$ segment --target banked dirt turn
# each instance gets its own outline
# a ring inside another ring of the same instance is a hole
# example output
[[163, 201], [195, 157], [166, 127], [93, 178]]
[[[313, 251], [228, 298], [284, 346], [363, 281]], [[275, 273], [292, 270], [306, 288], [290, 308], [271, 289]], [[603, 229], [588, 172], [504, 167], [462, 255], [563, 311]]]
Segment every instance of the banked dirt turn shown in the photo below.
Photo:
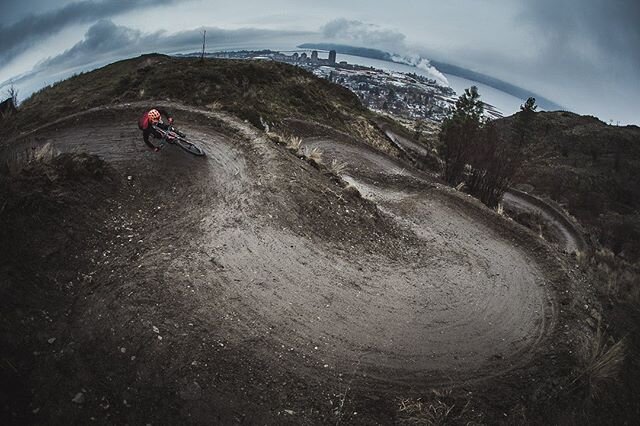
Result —
[[[195, 158], [170, 145], [158, 154], [146, 150], [134, 122], [144, 105], [125, 105], [75, 116], [23, 138], [19, 143], [31, 146], [49, 144], [61, 152], [84, 152], [100, 156], [113, 166], [137, 195], [110, 211], [96, 228], [104, 235], [104, 252], [97, 253], [74, 305], [63, 326], [52, 324], [50, 332], [67, 330], [56, 342], [62, 351], [71, 342], [92, 342], [82, 348], [93, 353], [82, 364], [91, 378], [117, 375], [116, 384], [85, 385], [86, 405], [99, 404], [103, 392], [120, 401], [119, 391], [145, 400], [134, 417], [120, 403], [116, 418], [144, 420], [167, 409], [174, 415], [196, 421], [270, 418], [293, 422], [322, 418], [322, 407], [333, 413], [338, 405], [356, 422], [359, 403], [381, 393], [390, 398], [444, 386], [457, 386], [488, 380], [528, 366], [544, 353], [556, 321], [553, 281], [558, 275], [540, 257], [538, 243], [514, 225], [455, 192], [413, 177], [402, 164], [353, 141], [318, 138], [305, 139], [304, 146], [321, 148], [325, 164], [334, 159], [347, 163], [341, 175], [360, 195], [268, 139], [262, 132], [230, 116], [174, 105], [179, 127], [206, 151], [206, 158]], [[108, 352], [105, 371], [97, 371], [103, 351]], [[158, 401], [146, 393], [150, 386], [158, 391]], [[59, 403], [74, 406], [64, 394]]]

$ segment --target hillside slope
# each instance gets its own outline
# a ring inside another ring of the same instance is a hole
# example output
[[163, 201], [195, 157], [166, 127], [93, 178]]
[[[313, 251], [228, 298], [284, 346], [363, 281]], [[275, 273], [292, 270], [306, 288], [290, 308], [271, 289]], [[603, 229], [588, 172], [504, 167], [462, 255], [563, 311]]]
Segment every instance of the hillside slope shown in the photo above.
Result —
[[[16, 120], [14, 133], [0, 144], [2, 160], [15, 159], [0, 177], [2, 197], [0, 265], [2, 364], [0, 402], [4, 423], [149, 423], [388, 424], [417, 418], [406, 408], [425, 401], [450, 407], [449, 421], [494, 423], [508, 416], [510, 420], [555, 421], [556, 385], [571, 382], [575, 350], [593, 302], [568, 262], [538, 237], [460, 193], [447, 188], [384, 152], [387, 141], [368, 127], [369, 113], [333, 86], [308, 100], [318, 108], [305, 112], [298, 107], [299, 93], [288, 88], [307, 75], [283, 65], [213, 61], [200, 64], [154, 56], [121, 62], [46, 89], [24, 105]], [[208, 76], [224, 74], [235, 81], [250, 81], [255, 91], [274, 92], [272, 104], [249, 104], [278, 130], [303, 136], [303, 149], [293, 152], [248, 121], [241, 90], [212, 109], [205, 106], [214, 98], [202, 99], [208, 79], [185, 78], [170, 100], [162, 98], [173, 74], [200, 70]], [[147, 149], [136, 126], [136, 118], [151, 102], [173, 109], [178, 125], [208, 153], [204, 158], [192, 157], [171, 145], [157, 154]], [[156, 61], [130, 89], [106, 83], [134, 74], [148, 60]], [[310, 78], [299, 90], [312, 91], [325, 83]], [[313, 162], [303, 156], [315, 146], [323, 151]], [[52, 123], [33, 120], [46, 115]]]
[[[272, 130], [282, 124], [282, 118], [300, 118], [329, 125], [335, 129], [346, 132], [389, 153], [394, 151], [373, 128], [369, 121], [372, 115], [349, 90], [314, 76], [310, 73], [297, 67], [271, 61], [207, 60], [203, 62], [195, 58], [174, 58], [162, 55], [153, 54], [114, 63], [106, 67], [82, 74], [41, 90], [22, 103], [20, 113], [7, 124], [22, 133], [76, 112], [99, 106], [149, 100], [173, 100], [211, 110], [222, 109], [248, 121], [258, 128], [269, 126]], [[287, 134], [287, 127], [279, 129]]]
[[640, 147], [640, 128], [633, 126], [620, 127], [607, 125], [593, 117], [581, 116], [566, 112], [544, 112], [533, 114], [525, 124], [522, 113], [495, 122], [504, 134], [522, 144], [526, 160], [515, 179], [515, 183], [533, 188], [534, 193], [545, 196], [560, 203], [585, 226], [601, 244], [611, 249], [614, 253], [633, 261], [640, 258]]

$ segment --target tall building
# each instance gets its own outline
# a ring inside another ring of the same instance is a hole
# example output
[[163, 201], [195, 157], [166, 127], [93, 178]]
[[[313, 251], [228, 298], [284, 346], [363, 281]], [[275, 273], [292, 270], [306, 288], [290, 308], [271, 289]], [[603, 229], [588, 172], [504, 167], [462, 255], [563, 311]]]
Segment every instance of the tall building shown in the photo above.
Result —
[[331, 64], [335, 64], [336, 62], [336, 51], [334, 50], [330, 50], [329, 55], [329, 63]]
[[314, 62], [318, 62], [318, 52], [315, 50], [313, 50], [311, 56], [311, 61]]

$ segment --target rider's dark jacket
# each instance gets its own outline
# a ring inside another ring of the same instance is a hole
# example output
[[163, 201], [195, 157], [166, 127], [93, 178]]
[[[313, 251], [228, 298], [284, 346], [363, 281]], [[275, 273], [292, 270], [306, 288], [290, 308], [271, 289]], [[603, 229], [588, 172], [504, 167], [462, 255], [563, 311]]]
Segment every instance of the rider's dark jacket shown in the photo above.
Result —
[[[168, 118], [173, 116], [169, 112], [164, 109], [155, 107], [157, 108], [152, 108], [146, 111], [143, 116], [139, 120], [139, 127], [143, 132], [143, 139], [146, 145], [152, 148], [156, 148], [149, 140], [149, 138], [152, 134], [155, 138], [162, 138], [162, 135], [158, 131], [154, 129], [148, 117], [148, 112], [152, 109], [156, 109], [163, 116]], [[166, 130], [170, 125], [161, 122], [154, 125], [160, 128]]]

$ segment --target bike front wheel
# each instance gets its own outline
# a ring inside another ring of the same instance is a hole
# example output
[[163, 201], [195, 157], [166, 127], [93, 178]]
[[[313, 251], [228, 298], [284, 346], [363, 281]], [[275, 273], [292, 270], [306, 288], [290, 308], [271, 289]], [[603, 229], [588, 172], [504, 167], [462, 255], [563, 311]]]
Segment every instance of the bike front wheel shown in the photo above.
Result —
[[201, 148], [185, 139], [181, 137], [175, 139], [175, 143], [179, 146], [184, 150], [194, 155], [199, 156], [205, 156], [205, 153]]

